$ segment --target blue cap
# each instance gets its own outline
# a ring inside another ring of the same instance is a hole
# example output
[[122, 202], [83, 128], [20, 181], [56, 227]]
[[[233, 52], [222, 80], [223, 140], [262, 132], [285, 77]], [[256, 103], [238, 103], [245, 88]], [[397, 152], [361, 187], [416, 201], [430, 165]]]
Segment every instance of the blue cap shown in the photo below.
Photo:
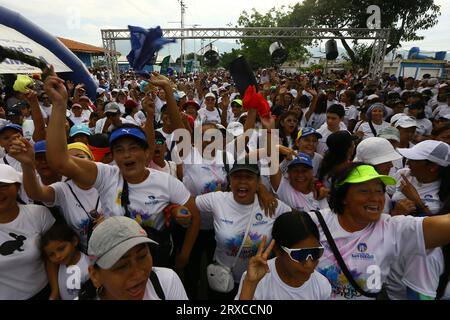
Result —
[[83, 124], [78, 124], [80, 125], [75, 125], [71, 127], [69, 135], [71, 137], [75, 136], [77, 134], [84, 134], [90, 137], [91, 133], [87, 125]]
[[11, 123], [8, 124], [0, 128], [0, 133], [1, 133], [6, 130], [8, 129], [12, 129], [17, 131], [22, 134], [23, 134], [23, 131], [21, 126], [17, 124]]
[[312, 160], [311, 160], [310, 156], [304, 153], [299, 153], [297, 157], [296, 157], [289, 163], [288, 167], [290, 167], [294, 165], [302, 164], [307, 166], [311, 168], [313, 168]]
[[320, 140], [322, 137], [323, 136], [314, 129], [315, 128], [309, 127], [304, 127], [299, 130], [297, 136], [296, 141], [297, 143], [299, 139], [313, 134], [316, 135]]
[[40, 153], [46, 153], [46, 141], [44, 140], [43, 140], [36, 142], [34, 145], [34, 150], [35, 154]]
[[126, 128], [119, 128], [113, 131], [110, 136], [109, 139], [109, 143], [110, 145], [116, 140], [122, 137], [127, 136], [136, 138], [146, 143], [148, 143], [148, 142], [144, 133], [144, 132], [136, 128], [128, 127]]

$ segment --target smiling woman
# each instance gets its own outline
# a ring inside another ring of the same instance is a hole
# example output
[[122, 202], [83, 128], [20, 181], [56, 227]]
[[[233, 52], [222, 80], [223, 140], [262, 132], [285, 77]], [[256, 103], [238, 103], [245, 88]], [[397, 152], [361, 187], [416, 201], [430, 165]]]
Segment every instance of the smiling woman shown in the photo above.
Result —
[[335, 176], [330, 197], [330, 204], [331, 210], [323, 210], [322, 214], [311, 212], [311, 216], [320, 229], [320, 241], [324, 244], [325, 252], [318, 265], [318, 271], [325, 275], [333, 286], [332, 299], [358, 299], [373, 298], [380, 292], [393, 263], [397, 258], [412, 255], [425, 256], [428, 249], [450, 243], [450, 214], [439, 216], [423, 218], [408, 216], [400, 216], [392, 217], [382, 213], [385, 199], [385, 186], [395, 184], [395, 179], [388, 176], [379, 175], [372, 166], [361, 163], [353, 163]]

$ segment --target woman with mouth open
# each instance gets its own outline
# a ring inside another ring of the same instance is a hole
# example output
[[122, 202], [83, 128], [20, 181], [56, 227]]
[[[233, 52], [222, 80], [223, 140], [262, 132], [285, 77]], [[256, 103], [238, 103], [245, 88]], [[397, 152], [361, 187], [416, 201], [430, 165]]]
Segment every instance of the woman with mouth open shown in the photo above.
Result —
[[89, 268], [90, 280], [83, 285], [79, 294], [79, 300], [188, 300], [184, 288], [177, 274], [171, 269], [153, 266], [153, 260], [148, 246], [157, 243], [146, 236], [145, 230], [141, 228], [137, 222], [127, 217], [109, 217], [99, 224], [93, 231], [88, 250], [91, 261]]
[[[133, 125], [125, 125], [114, 130], [109, 138], [113, 158], [117, 166], [107, 165], [69, 156], [63, 127], [59, 124], [64, 123], [68, 94], [63, 82], [52, 70], [45, 83], [45, 91], [51, 98], [53, 102], [52, 119], [49, 123], [47, 135], [47, 153], [50, 166], [65, 176], [70, 178], [76, 183], [85, 186], [94, 186], [99, 192], [102, 207], [106, 215], [115, 216], [128, 216], [134, 219], [149, 231], [160, 237], [159, 241], [164, 241], [166, 248], [171, 246], [170, 234], [166, 228], [164, 210], [169, 204], [175, 204], [187, 207], [192, 217], [190, 225], [186, 231], [182, 247], [175, 251], [176, 255], [175, 263], [171, 260], [173, 255], [166, 254], [159, 265], [171, 265], [180, 270], [187, 264], [191, 251], [199, 230], [200, 218], [193, 199], [189, 192], [179, 180], [165, 173], [145, 168], [152, 156], [154, 144], [150, 146], [143, 130]], [[155, 73], [149, 81], [154, 85], [160, 87], [166, 92], [168, 109], [168, 113], [173, 114], [171, 118], [177, 127], [181, 127], [182, 123], [174, 97], [170, 81], [166, 78]], [[149, 114], [146, 123], [146, 131], [153, 135], [153, 114]], [[150, 112], [155, 112], [149, 106], [151, 97], [145, 97], [143, 105]]]
[[[318, 265], [318, 271], [328, 278], [332, 286], [332, 299], [364, 299], [375, 298], [381, 290], [393, 263], [400, 257], [414, 255], [426, 256], [426, 250], [450, 243], [450, 214], [428, 217], [397, 216], [393, 217], [382, 213], [384, 206], [386, 185], [396, 184], [395, 178], [378, 174], [372, 166], [357, 162], [351, 164], [335, 176], [330, 196], [330, 210], [322, 210], [322, 222], [316, 211], [309, 213], [319, 228], [321, 234], [320, 239], [326, 249]], [[331, 249], [334, 242], [337, 250]], [[345, 268], [344, 263], [349, 271], [344, 273]], [[328, 228], [329, 236], [325, 235]], [[342, 261], [338, 263], [340, 255]]]

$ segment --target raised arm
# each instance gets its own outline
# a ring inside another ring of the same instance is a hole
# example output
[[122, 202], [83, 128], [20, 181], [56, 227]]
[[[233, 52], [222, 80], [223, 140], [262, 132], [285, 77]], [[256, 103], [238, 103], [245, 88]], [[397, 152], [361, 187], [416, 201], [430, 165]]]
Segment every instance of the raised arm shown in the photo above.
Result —
[[44, 202], [51, 203], [55, 201], [55, 193], [53, 188], [48, 186], [43, 185], [38, 181], [35, 167], [33, 146], [23, 137], [18, 137], [12, 142], [9, 154], [14, 158], [21, 163], [23, 176], [23, 183], [26, 193], [31, 199]]
[[317, 105], [318, 97], [317, 91], [313, 89], [309, 88], [310, 89], [306, 89], [313, 97], [312, 101], [305, 115], [306, 122], [307, 121], [310, 119], [310, 118], [312, 114], [316, 109]]
[[46, 136], [45, 127], [45, 122], [38, 101], [37, 94], [34, 90], [30, 90], [25, 94], [25, 98], [29, 104], [31, 108], [31, 114], [34, 125], [34, 130], [32, 138], [34, 142], [45, 140]]
[[68, 96], [63, 80], [57, 77], [52, 68], [51, 73], [47, 78], [45, 82], [45, 90], [47, 94], [51, 99], [53, 103], [52, 115], [50, 118], [47, 135], [47, 150], [46, 154], [48, 163], [53, 169], [65, 176], [71, 178], [74, 182], [91, 187], [95, 182], [97, 177], [97, 167], [94, 162], [70, 156], [67, 150], [67, 143], [65, 129], [66, 111]]
[[154, 122], [155, 108], [154, 99], [151, 94], [150, 92], [144, 99], [142, 103], [142, 106], [147, 115], [144, 130], [149, 146], [149, 161], [154, 158], [153, 157], [155, 149], [155, 139]]
[[176, 268], [181, 269], [185, 267], [188, 262], [191, 252], [197, 238], [200, 227], [200, 214], [193, 197], [190, 197], [188, 201], [183, 205], [188, 208], [192, 216], [191, 223], [186, 232], [183, 244], [180, 252], [176, 259]]
[[423, 229], [425, 244], [425, 248], [429, 249], [445, 245], [450, 243], [450, 213], [443, 215], [428, 217], [426, 217], [423, 222]]

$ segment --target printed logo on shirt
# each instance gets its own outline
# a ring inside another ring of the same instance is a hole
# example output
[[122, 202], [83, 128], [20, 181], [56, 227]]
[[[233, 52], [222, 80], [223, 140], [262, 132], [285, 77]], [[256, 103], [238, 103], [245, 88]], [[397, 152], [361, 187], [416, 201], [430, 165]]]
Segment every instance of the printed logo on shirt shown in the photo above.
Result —
[[234, 224], [234, 222], [230, 220], [220, 218], [219, 220], [224, 223], [226, 224], [230, 224], [230, 225]]
[[147, 199], [151, 200], [144, 203], [146, 205], [154, 205], [158, 203], [159, 203], [159, 199], [158, 201], [155, 196], [151, 195], [147, 197], [149, 198]]
[[[338, 266], [333, 264], [324, 269], [318, 268], [318, 271], [328, 279], [332, 287], [332, 298], [341, 297], [346, 299], [350, 299], [362, 296], [354, 288], [349, 282], [344, 274]], [[360, 287], [364, 288], [366, 282], [362, 274], [356, 270], [352, 269], [350, 272], [355, 281], [360, 285]]]
[[14, 240], [5, 241], [4, 243], [0, 245], [0, 255], [6, 256], [14, 254], [15, 251], [22, 252], [25, 250], [23, 248], [24, 242], [27, 238], [26, 237], [22, 235], [18, 235], [14, 233], [9, 233], [9, 236], [13, 238]]
[[256, 213], [255, 218], [258, 221], [254, 223], [253, 222], [253, 226], [263, 225], [268, 223], [269, 222], [264, 220], [263, 221], [264, 217], [262, 213]]
[[352, 254], [352, 258], [364, 260], [374, 260], [374, 255], [367, 253], [366, 252], [368, 248], [366, 243], [359, 243], [357, 247], [358, 253], [354, 253]]
[[[239, 257], [241, 259], [248, 259], [255, 255], [257, 251], [259, 245], [262, 239], [262, 235], [255, 233], [249, 232], [246, 239], [245, 239], [243, 247]], [[226, 240], [226, 244], [227, 250], [226, 254], [229, 256], [235, 257], [238, 252], [244, 237], [245, 231], [242, 231], [240, 234], [236, 235], [232, 238]]]
[[363, 253], [367, 251], [367, 245], [365, 243], [362, 243], [358, 244], [357, 248], [359, 252]]

